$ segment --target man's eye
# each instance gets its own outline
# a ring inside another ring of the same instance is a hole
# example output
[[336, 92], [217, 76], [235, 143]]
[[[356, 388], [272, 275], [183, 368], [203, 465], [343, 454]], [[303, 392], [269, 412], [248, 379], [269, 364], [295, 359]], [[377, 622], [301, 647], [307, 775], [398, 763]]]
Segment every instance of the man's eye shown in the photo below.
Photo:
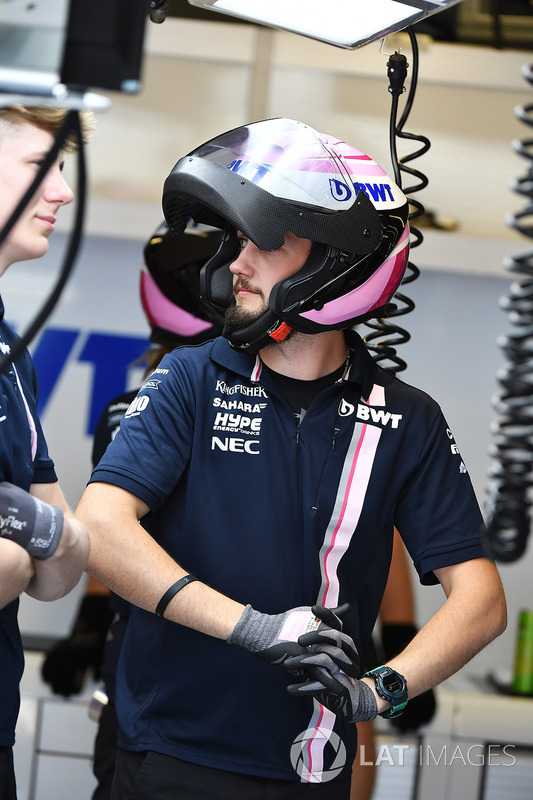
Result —
[[239, 249], [243, 250], [246, 245], [248, 240], [244, 238], [240, 237], [238, 239], [239, 245]]

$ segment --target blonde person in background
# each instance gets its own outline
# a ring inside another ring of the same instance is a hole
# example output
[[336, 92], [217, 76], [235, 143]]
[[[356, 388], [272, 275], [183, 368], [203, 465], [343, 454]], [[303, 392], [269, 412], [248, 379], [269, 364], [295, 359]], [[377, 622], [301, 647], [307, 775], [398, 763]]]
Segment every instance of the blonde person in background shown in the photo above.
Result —
[[[19, 685], [24, 665], [23, 647], [17, 620], [19, 596], [23, 591], [39, 600], [51, 601], [64, 596], [77, 584], [86, 565], [89, 552], [89, 539], [85, 526], [72, 515], [59, 484], [37, 413], [38, 381], [30, 354], [25, 350], [0, 373], [0, 738], [0, 800], [16, 800], [16, 789], [12, 750], [19, 707]], [[40, 166], [54, 143], [54, 137], [68, 112], [51, 108], [11, 106], [0, 109], [0, 229], [5, 225], [37, 174]], [[73, 200], [73, 193], [62, 175], [64, 155], [60, 153], [29, 201], [0, 249], [0, 275], [17, 262], [41, 257], [47, 252], [49, 236], [53, 233], [58, 211]], [[20, 338], [4, 319], [4, 306], [0, 297], [0, 352], [6, 356], [17, 344]], [[84, 113], [82, 124], [87, 137], [93, 119]], [[76, 141], [66, 140], [64, 152], [75, 152]]]

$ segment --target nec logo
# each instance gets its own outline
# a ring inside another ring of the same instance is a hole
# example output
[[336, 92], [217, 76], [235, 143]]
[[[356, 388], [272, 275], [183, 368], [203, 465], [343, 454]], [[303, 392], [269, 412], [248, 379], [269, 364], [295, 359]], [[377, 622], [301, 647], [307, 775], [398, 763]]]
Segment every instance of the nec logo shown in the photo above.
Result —
[[232, 437], [221, 437], [213, 436], [212, 439], [211, 449], [213, 450], [217, 449], [226, 452], [245, 453], [253, 455], [256, 455], [260, 453], [259, 442], [256, 440], [249, 441], [244, 439]]

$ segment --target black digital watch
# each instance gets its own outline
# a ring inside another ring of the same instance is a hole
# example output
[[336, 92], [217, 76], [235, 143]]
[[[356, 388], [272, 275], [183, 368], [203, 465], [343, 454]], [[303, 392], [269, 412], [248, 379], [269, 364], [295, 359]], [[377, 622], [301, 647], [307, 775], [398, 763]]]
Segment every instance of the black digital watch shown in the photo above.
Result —
[[391, 704], [391, 708], [381, 713], [380, 716], [389, 719], [397, 717], [401, 715], [407, 704], [408, 700], [408, 693], [406, 680], [402, 675], [391, 668], [387, 666], [380, 666], [366, 672], [363, 676], [370, 676], [374, 678], [376, 691], [379, 696]]

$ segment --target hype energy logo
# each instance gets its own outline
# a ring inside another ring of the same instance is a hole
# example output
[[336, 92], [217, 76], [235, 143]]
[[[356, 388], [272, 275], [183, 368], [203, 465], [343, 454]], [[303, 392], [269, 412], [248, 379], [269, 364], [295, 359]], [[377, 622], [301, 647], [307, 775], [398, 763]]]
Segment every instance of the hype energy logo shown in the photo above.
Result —
[[[327, 737], [318, 728], [310, 728], [297, 735], [292, 744], [290, 755], [292, 765], [302, 782], [309, 783], [323, 783], [335, 779], [346, 765], [346, 749], [339, 736], [334, 731], [329, 731]], [[321, 769], [316, 772], [309, 768], [309, 753], [313, 744], [319, 739], [324, 739], [324, 745], [321, 749], [323, 757], [320, 761]]]
[[352, 188], [344, 182], [330, 177], [329, 181], [331, 194], [334, 200], [341, 202], [345, 202], [350, 200], [362, 190], [374, 203], [379, 203], [394, 202], [394, 198], [391, 187], [388, 183], [355, 183]]

